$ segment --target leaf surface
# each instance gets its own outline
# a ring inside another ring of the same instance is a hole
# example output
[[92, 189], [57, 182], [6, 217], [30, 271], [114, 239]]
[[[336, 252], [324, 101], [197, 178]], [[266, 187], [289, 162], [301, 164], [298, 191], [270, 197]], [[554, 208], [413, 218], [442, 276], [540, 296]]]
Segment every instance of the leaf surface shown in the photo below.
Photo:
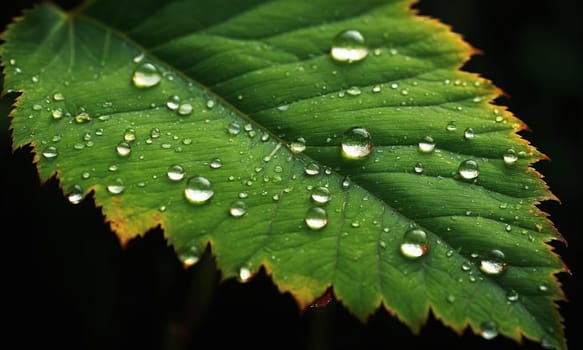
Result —
[[172, 1], [125, 2], [94, 1], [69, 14], [49, 4], [39, 5], [5, 31], [2, 49], [6, 91], [22, 92], [11, 114], [14, 148], [32, 143], [41, 180], [57, 176], [67, 197], [75, 204], [90, 192], [123, 243], [159, 225], [185, 265], [194, 264], [209, 243], [225, 278], [236, 277], [245, 282], [263, 265], [281, 292], [290, 292], [303, 309], [328, 290], [362, 321], [383, 306], [417, 333], [431, 312], [459, 334], [467, 327], [487, 338], [501, 334], [519, 341], [524, 336], [555, 348], [567, 348], [556, 302], [564, 298], [555, 274], [568, 270], [547, 242], [563, 239], [537, 203], [556, 199], [531, 164], [546, 157], [517, 133], [526, 128], [523, 122], [493, 100], [502, 93], [488, 80], [459, 68], [475, 51], [444, 24], [415, 14], [409, 1], [223, 1], [194, 2]]

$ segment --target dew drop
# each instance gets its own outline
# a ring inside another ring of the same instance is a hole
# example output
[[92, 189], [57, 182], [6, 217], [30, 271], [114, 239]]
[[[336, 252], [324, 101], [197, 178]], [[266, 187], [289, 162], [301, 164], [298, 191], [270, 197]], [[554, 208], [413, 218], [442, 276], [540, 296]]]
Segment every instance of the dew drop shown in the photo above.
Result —
[[115, 179], [114, 183], [107, 186], [107, 191], [111, 194], [121, 194], [125, 189], [125, 185], [123, 184], [123, 180], [120, 178], [116, 178], [118, 179]]
[[341, 185], [343, 189], [347, 189], [350, 188], [351, 184], [351, 181], [349, 177], [348, 176], [342, 179]]
[[179, 258], [181, 259], [186, 266], [191, 266], [195, 264], [199, 261], [200, 255], [199, 250], [194, 246], [193, 246], [187, 251], [179, 254]]
[[403, 238], [403, 241], [400, 247], [400, 249], [403, 255], [409, 258], [418, 258], [426, 254], [429, 250], [426, 232], [420, 229], [414, 228], [407, 230]]
[[211, 183], [207, 178], [199, 176], [195, 176], [188, 179], [186, 186], [184, 190], [184, 194], [186, 198], [190, 203], [197, 204], [203, 204], [207, 202], [214, 194]]
[[346, 30], [339, 33], [333, 38], [331, 52], [331, 57], [336, 61], [350, 63], [361, 61], [368, 55], [368, 48], [364, 37], [358, 30]]
[[513, 290], [509, 290], [506, 294], [506, 300], [509, 302], [514, 302], [518, 301], [519, 297], [519, 295], [517, 291]]
[[57, 120], [62, 118], [64, 114], [64, 112], [62, 108], [58, 107], [59, 108], [54, 109], [51, 114], [53, 118], [53, 119]]
[[311, 198], [315, 203], [320, 204], [324, 204], [328, 203], [331, 199], [331, 196], [330, 191], [327, 187], [321, 186], [323, 187], [317, 187], [312, 190]]
[[369, 132], [364, 128], [358, 127], [354, 127], [347, 130], [344, 134], [342, 139], [341, 148], [341, 152], [343, 157], [349, 159], [354, 159], [354, 160], [366, 158], [368, 156], [372, 153], [373, 147], [371, 141], [371, 136]]
[[167, 171], [167, 176], [170, 180], [175, 181], [179, 181], [183, 179], [185, 175], [185, 170], [181, 165], [177, 164], [170, 165]]
[[305, 166], [304, 171], [306, 174], [311, 176], [318, 175], [320, 172], [320, 168], [318, 164], [316, 163], [310, 163]]
[[501, 273], [506, 270], [508, 266], [505, 261], [505, 257], [503, 252], [497, 249], [491, 251], [480, 263], [480, 269], [485, 273], [491, 275], [497, 275]]
[[47, 159], [52, 159], [58, 156], [58, 152], [56, 147], [54, 146], [47, 146], [42, 153], [43, 157]]
[[55, 92], [53, 95], [53, 100], [56, 101], [63, 101], [65, 99], [63, 94], [59, 92]]
[[117, 154], [122, 157], [128, 157], [131, 152], [131, 146], [126, 142], [121, 142], [117, 145], [116, 150]]
[[347, 94], [351, 96], [359, 96], [362, 92], [360, 88], [356, 86], [350, 86], [346, 91]]
[[303, 152], [306, 148], [306, 141], [303, 137], [299, 137], [294, 141], [290, 143], [289, 147], [291, 151], [295, 154], [298, 154]]
[[326, 210], [320, 207], [311, 207], [306, 213], [305, 218], [305, 222], [308, 227], [313, 230], [318, 230], [323, 228], [328, 224], [328, 219]]
[[418, 147], [419, 151], [423, 153], [429, 153], [434, 151], [436, 145], [433, 138], [429, 136], [425, 136], [420, 142], [419, 140]]
[[239, 200], [235, 200], [231, 205], [229, 209], [229, 214], [234, 217], [240, 217], [247, 213], [247, 209], [246, 205], [243, 201]]
[[475, 137], [475, 133], [473, 129], [472, 128], [468, 128], [464, 130], [464, 138], [467, 139], [471, 139]]
[[191, 114], [193, 110], [193, 109], [192, 105], [188, 103], [183, 103], [185, 104], [180, 104], [178, 108], [177, 113], [182, 116], [186, 116]]
[[479, 175], [479, 168], [478, 163], [474, 160], [468, 160], [462, 161], [458, 168], [458, 172], [461, 177], [468, 180], [474, 179], [478, 177]]
[[455, 131], [457, 128], [456, 122], [455, 121], [451, 121], [447, 124], [446, 129], [448, 131]]
[[222, 167], [223, 165], [222, 160], [219, 158], [214, 158], [209, 164], [209, 166], [213, 169], [218, 169]]
[[495, 338], [498, 334], [497, 326], [495, 322], [491, 321], [486, 321], [481, 323], [480, 328], [480, 335], [485, 339], [489, 340]]
[[251, 278], [252, 278], [253, 274], [249, 268], [245, 266], [244, 266], [239, 269], [239, 272], [237, 276], [239, 282], [244, 283], [248, 282]]
[[510, 165], [514, 164], [518, 160], [518, 156], [515, 150], [511, 148], [507, 150], [503, 156], [504, 163]]
[[240, 125], [235, 122], [231, 122], [227, 127], [227, 132], [232, 135], [236, 135], [240, 133]]
[[423, 173], [424, 169], [423, 164], [421, 162], [417, 162], [414, 166], [414, 168], [413, 168], [415, 173], [419, 174]]
[[467, 261], [464, 261], [461, 265], [461, 267], [462, 271], [466, 272], [471, 270], [471, 263]]
[[81, 186], [76, 184], [71, 187], [68, 194], [67, 198], [71, 204], [79, 204], [83, 198], [83, 190]]
[[88, 123], [91, 119], [90, 115], [86, 112], [81, 112], [74, 116], [74, 121], [79, 124]]
[[126, 129], [123, 135], [123, 138], [126, 142], [130, 142], [135, 140], [136, 138], [136, 133], [134, 129], [133, 128], [129, 128], [127, 129]]
[[135, 87], [142, 88], [147, 88], [152, 87], [158, 84], [161, 80], [161, 76], [157, 68], [153, 64], [149, 63], [143, 63], [138, 66], [134, 72], [132, 78], [133, 83]]

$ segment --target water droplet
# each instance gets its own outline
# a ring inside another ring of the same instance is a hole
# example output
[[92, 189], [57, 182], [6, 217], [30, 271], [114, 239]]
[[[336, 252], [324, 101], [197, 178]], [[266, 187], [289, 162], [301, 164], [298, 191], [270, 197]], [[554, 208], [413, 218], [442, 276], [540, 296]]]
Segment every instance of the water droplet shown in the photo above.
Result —
[[414, 166], [414, 168], [413, 168], [415, 173], [419, 174], [423, 173], [424, 169], [423, 164], [421, 162], [417, 162]]
[[299, 137], [294, 141], [290, 143], [289, 147], [292, 152], [296, 154], [298, 154], [302, 152], [306, 149], [306, 141], [303, 137]]
[[351, 96], [357, 96], [361, 94], [362, 92], [360, 88], [356, 86], [350, 86], [346, 91], [347, 94]]
[[125, 190], [125, 186], [122, 179], [120, 178], [116, 178], [114, 181], [114, 183], [107, 186], [107, 191], [111, 194], [120, 194]]
[[511, 148], [507, 150], [503, 156], [504, 163], [510, 165], [514, 164], [518, 159], [518, 156], [515, 150]]
[[199, 257], [200, 255], [199, 251], [195, 246], [191, 246], [189, 250], [185, 252], [179, 253], [179, 257], [183, 262], [186, 266], [191, 266], [195, 264], [199, 261]]
[[117, 154], [122, 157], [124, 157], [128, 156], [131, 152], [131, 146], [126, 142], [121, 142], [117, 145], [116, 150]]
[[469, 180], [477, 178], [479, 175], [479, 168], [478, 163], [474, 160], [466, 160], [462, 162], [461, 163], [458, 168], [458, 172], [461, 177]]
[[513, 290], [509, 290], [506, 294], [506, 298], [508, 302], [514, 302], [518, 301], [519, 297], [519, 295], [517, 291]]
[[418, 144], [418, 148], [420, 152], [427, 153], [434, 151], [436, 145], [433, 138], [429, 136], [425, 136]]
[[136, 138], [136, 133], [134, 129], [133, 128], [129, 128], [127, 129], [126, 129], [123, 135], [123, 139], [127, 142], [131, 142], [135, 140]]
[[350, 63], [361, 61], [368, 55], [368, 48], [364, 37], [358, 30], [346, 30], [339, 33], [333, 38], [331, 52], [331, 56], [335, 61]]
[[538, 286], [538, 290], [542, 292], [546, 292], [548, 289], [548, 288], [545, 284], [541, 284]]
[[89, 122], [91, 119], [90, 115], [86, 112], [81, 112], [76, 115], [75, 114], [74, 120], [76, 123], [81, 124]]
[[184, 103], [179, 105], [177, 113], [182, 116], [186, 116], [191, 114], [193, 110], [193, 109], [192, 105], [188, 103]]
[[305, 222], [308, 227], [313, 230], [318, 230], [323, 228], [328, 224], [328, 219], [326, 210], [320, 207], [311, 207], [306, 213], [305, 218]]
[[347, 176], [342, 180], [341, 184], [342, 188], [346, 189], [350, 188], [351, 184], [351, 181], [349, 177]]
[[354, 127], [347, 130], [344, 134], [342, 140], [341, 146], [341, 150], [342, 156], [348, 159], [361, 159], [365, 158], [371, 154], [373, 149], [371, 141], [371, 136], [369, 132], [364, 128], [358, 127]]
[[59, 92], [55, 92], [53, 95], [53, 100], [56, 101], [63, 101], [65, 99], [63, 94]]
[[157, 68], [153, 64], [149, 63], [143, 63], [138, 66], [134, 72], [132, 78], [133, 83], [135, 87], [142, 88], [147, 88], [152, 87], [158, 84], [161, 80], [161, 76]]
[[42, 153], [43, 157], [47, 159], [51, 159], [56, 157], [58, 156], [58, 152], [56, 147], [54, 146], [47, 146]]
[[178, 164], [174, 164], [168, 167], [167, 174], [168, 178], [173, 181], [179, 181], [183, 179], [185, 175], [185, 169], [180, 165]]
[[315, 203], [320, 204], [324, 204], [328, 203], [331, 199], [331, 196], [330, 191], [327, 187], [321, 186], [323, 187], [317, 187], [312, 190], [311, 198]]
[[505, 257], [503, 252], [497, 249], [491, 251], [480, 263], [480, 269], [485, 273], [491, 275], [497, 275], [501, 273], [506, 270], [508, 266], [505, 261]]
[[420, 229], [414, 228], [407, 230], [403, 238], [403, 241], [400, 247], [401, 251], [403, 255], [409, 258], [418, 258], [426, 254], [429, 250], [426, 232]]
[[495, 338], [498, 334], [497, 326], [495, 322], [491, 321], [486, 321], [481, 323], [480, 328], [480, 335], [485, 339], [489, 340]]
[[214, 158], [209, 164], [209, 166], [213, 169], [218, 169], [222, 167], [223, 165], [222, 160], [219, 158]]
[[313, 162], [308, 164], [307, 164], [304, 169], [304, 172], [308, 175], [312, 176], [314, 175], [318, 175], [320, 172], [320, 168], [318, 164]]
[[466, 272], [471, 270], [471, 266], [472, 266], [470, 262], [466, 261], [464, 261], [461, 265], [461, 267], [462, 271]]
[[59, 107], [53, 110], [51, 116], [52, 114], [53, 119], [57, 120], [62, 118], [64, 114], [64, 112], [62, 108]]
[[83, 190], [81, 186], [79, 185], [73, 185], [70, 189], [67, 198], [71, 204], [79, 204], [83, 198]]
[[244, 283], [248, 282], [251, 278], [253, 275], [251, 271], [248, 267], [244, 266], [239, 269], [238, 277], [237, 275], [237, 277], [239, 282]]
[[227, 132], [232, 135], [236, 135], [240, 133], [240, 125], [235, 122], [233, 122], [229, 124], [227, 128]]
[[247, 211], [247, 209], [246, 205], [243, 201], [239, 200], [235, 200], [231, 205], [229, 209], [229, 214], [234, 217], [240, 217], [244, 215]]
[[457, 128], [456, 122], [455, 121], [451, 121], [447, 124], [446, 129], [448, 131], [455, 131]]
[[451, 294], [447, 296], [447, 301], [450, 303], [454, 303], [456, 299], [457, 298], [453, 295]]
[[475, 133], [473, 129], [471, 128], [466, 128], [464, 132], [464, 138], [467, 139], [471, 139], [475, 137]]
[[203, 204], [207, 202], [214, 194], [211, 183], [207, 178], [199, 176], [195, 176], [188, 179], [186, 186], [184, 190], [184, 195], [188, 201], [194, 204]]

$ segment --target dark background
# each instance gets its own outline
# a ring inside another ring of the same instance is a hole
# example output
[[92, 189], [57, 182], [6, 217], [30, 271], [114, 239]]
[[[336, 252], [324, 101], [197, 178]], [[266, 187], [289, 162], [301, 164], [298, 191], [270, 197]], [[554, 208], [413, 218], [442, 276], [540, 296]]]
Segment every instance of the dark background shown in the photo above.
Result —
[[[377, 349], [446, 347], [450, 349], [541, 349], [540, 344], [525, 340], [521, 345], [502, 336], [488, 341], [467, 331], [460, 336], [431, 317], [418, 336], [411, 334], [407, 327], [386, 312], [378, 311], [365, 326], [355, 319], [340, 305], [333, 302], [324, 307], [300, 313], [290, 295], [279, 293], [263, 272], [246, 285], [231, 280], [222, 282], [211, 257], [207, 255], [194, 267], [184, 270], [158, 230], [152, 230], [122, 250], [90, 197], [77, 206], [69, 205], [53, 180], [40, 185], [29, 148], [11, 152], [6, 106], [0, 106], [1, 199], [3, 276], [2, 280], [4, 329], [3, 344], [15, 344], [16, 348], [51, 347], [85, 349], [190, 349], [209, 346], [221, 348], [226, 346], [264, 348], [329, 349], [373, 348]], [[541, 206], [568, 242], [568, 246], [552, 243], [573, 274], [558, 275], [569, 302], [559, 304], [566, 320], [568, 345], [573, 350], [583, 348], [583, 341], [576, 335], [580, 314], [579, 257], [581, 253], [581, 174], [583, 131], [583, 59], [582, 2], [575, 0], [541, 1], [493, 0], [422, 0], [414, 6], [423, 14], [437, 18], [465, 37], [466, 41], [484, 53], [472, 58], [464, 68], [491, 80], [508, 95], [498, 99], [532, 129], [521, 134], [551, 159], [534, 164], [561, 202], [543, 202]], [[1, 6], [1, 30], [23, 8], [28, 8], [38, 1], [23, 1], [10, 5], [5, 1]], [[67, 8], [79, 1], [57, 1]]]

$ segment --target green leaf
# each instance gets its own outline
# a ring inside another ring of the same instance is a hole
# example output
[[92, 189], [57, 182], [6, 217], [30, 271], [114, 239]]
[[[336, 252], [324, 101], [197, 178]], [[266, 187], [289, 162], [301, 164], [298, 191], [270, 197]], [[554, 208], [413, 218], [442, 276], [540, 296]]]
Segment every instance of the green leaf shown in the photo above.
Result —
[[5, 31], [2, 49], [5, 90], [21, 93], [10, 115], [14, 149], [31, 143], [41, 180], [56, 176], [70, 202], [77, 203], [90, 193], [123, 243], [159, 225], [185, 265], [194, 264], [209, 244], [225, 279], [236, 277], [245, 283], [263, 265], [281, 292], [290, 292], [302, 310], [329, 290], [362, 322], [383, 306], [417, 334], [431, 312], [459, 334], [467, 327], [488, 339], [500, 334], [519, 341], [523, 336], [550, 347], [566, 349], [562, 318], [555, 304], [565, 298], [555, 275], [569, 271], [548, 243], [563, 238], [537, 205], [544, 200], [557, 200], [531, 165], [546, 157], [517, 133], [527, 127], [507, 109], [494, 103], [501, 92], [487, 79], [459, 69], [475, 51], [447, 26], [414, 13], [410, 1], [209, 1], [204, 3], [173, 1], [123, 2], [106, 0], [90, 2], [69, 14], [50, 4], [39, 5]]

